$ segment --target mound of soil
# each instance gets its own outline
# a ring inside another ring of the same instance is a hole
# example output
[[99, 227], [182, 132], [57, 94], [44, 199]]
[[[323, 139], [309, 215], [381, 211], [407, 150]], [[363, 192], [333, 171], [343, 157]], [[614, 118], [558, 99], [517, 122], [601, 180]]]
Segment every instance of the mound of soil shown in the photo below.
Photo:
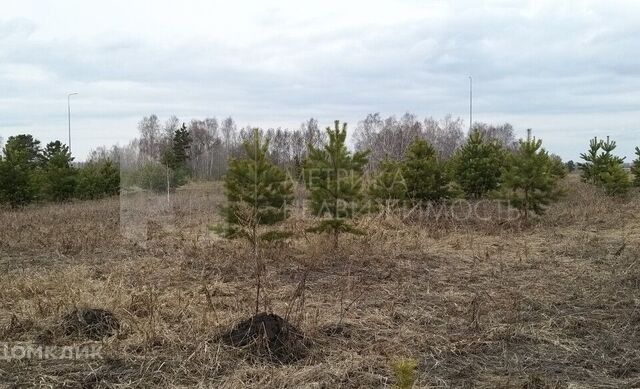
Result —
[[66, 336], [77, 335], [93, 340], [99, 340], [105, 337], [113, 336], [120, 328], [119, 322], [112, 312], [102, 309], [83, 308], [72, 311], [63, 317], [61, 325], [63, 331]]
[[260, 313], [235, 325], [232, 330], [222, 335], [221, 338], [225, 343], [235, 347], [246, 347], [250, 349], [254, 355], [276, 362], [285, 364], [294, 362], [303, 358], [306, 356], [309, 343], [305, 338], [303, 333], [279, 316], [274, 314]]

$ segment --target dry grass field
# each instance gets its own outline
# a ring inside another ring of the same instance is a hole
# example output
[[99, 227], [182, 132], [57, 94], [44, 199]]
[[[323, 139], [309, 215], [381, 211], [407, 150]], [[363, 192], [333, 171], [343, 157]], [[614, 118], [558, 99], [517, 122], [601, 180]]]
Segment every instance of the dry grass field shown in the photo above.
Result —
[[[100, 340], [103, 358], [94, 360], [0, 359], [0, 387], [92, 387], [357, 388], [392, 387], [396, 381], [390, 365], [402, 357], [417, 361], [415, 388], [640, 388], [640, 194], [621, 200], [607, 198], [574, 177], [567, 178], [568, 195], [525, 228], [513, 222], [441, 219], [426, 217], [365, 218], [361, 222], [367, 236], [341, 238], [341, 251], [333, 255], [326, 237], [300, 234], [279, 246], [264, 248], [267, 266], [265, 310], [287, 318], [306, 336], [303, 359], [283, 365], [256, 356], [250, 347], [231, 347], [218, 336], [252, 315], [254, 294], [253, 267], [243, 243], [223, 240], [211, 232], [221, 194], [212, 186], [194, 185], [173, 195], [170, 209], [160, 206], [167, 199], [122, 200], [144, 216], [121, 209], [120, 199], [35, 206], [18, 211], [0, 210], [0, 343], [29, 342], [68, 345], [92, 341], [88, 338], [57, 331], [63, 317], [78, 308], [101, 308], [113, 313], [121, 325], [115, 335]], [[310, 221], [296, 216], [287, 226], [298, 233]], [[138, 233], [135, 239], [122, 238], [121, 230], [132, 226]], [[306, 272], [305, 288], [297, 288]]]

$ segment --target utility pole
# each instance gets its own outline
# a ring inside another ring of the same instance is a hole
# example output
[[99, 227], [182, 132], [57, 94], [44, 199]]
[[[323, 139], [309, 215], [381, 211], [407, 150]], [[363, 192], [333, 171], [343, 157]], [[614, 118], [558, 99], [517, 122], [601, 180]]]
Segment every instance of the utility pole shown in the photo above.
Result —
[[70, 97], [73, 95], [77, 95], [78, 93], [76, 92], [72, 92], [74, 93], [69, 93], [67, 97], [68, 97], [68, 144], [69, 152], [71, 155], [71, 133], [70, 114]]
[[472, 121], [473, 97], [473, 79], [471, 75], [469, 77], [470, 84], [469, 85], [469, 132], [471, 132], [473, 123]]

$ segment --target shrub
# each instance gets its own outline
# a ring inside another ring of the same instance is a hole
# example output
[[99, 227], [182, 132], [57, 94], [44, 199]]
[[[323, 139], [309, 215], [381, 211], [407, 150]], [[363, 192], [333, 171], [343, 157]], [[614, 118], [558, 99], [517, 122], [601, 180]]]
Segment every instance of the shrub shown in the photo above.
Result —
[[574, 161], [573, 160], [569, 160], [566, 164], [566, 168], [569, 173], [571, 173], [575, 171], [576, 169], [576, 165]]
[[398, 389], [411, 389], [414, 384], [416, 379], [416, 375], [417, 361], [414, 359], [399, 359], [391, 362], [391, 367], [395, 383], [393, 388]]
[[120, 173], [118, 168], [109, 161], [101, 162], [89, 162], [78, 171], [76, 191], [76, 196], [81, 199], [98, 199], [104, 197], [116, 195], [119, 193], [120, 185]]
[[166, 165], [158, 162], [149, 161], [136, 170], [124, 172], [123, 177], [123, 185], [128, 188], [137, 187], [157, 193], [162, 193], [167, 191], [167, 185], [171, 190], [184, 185], [188, 182], [189, 175], [187, 170], [183, 167], [172, 169]]

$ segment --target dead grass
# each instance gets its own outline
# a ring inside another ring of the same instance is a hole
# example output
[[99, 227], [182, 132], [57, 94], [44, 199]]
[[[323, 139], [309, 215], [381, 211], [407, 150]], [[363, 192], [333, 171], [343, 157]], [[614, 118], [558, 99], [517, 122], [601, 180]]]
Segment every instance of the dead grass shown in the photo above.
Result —
[[[0, 386], [99, 387], [195, 386], [229, 388], [294, 388], [381, 387], [393, 385], [392, 361], [408, 357], [418, 361], [416, 387], [519, 388], [631, 388], [640, 386], [640, 270], [640, 203], [637, 192], [628, 200], [612, 200], [569, 177], [567, 197], [527, 229], [508, 223], [413, 220], [409, 222], [395, 218], [362, 220], [369, 236], [342, 239], [340, 256], [331, 257], [325, 238], [304, 235], [264, 252], [268, 259], [265, 310], [287, 316], [312, 344], [305, 359], [286, 366], [248, 357], [249, 350], [231, 347], [216, 339], [234, 324], [251, 316], [253, 294], [252, 267], [240, 242], [227, 242], [216, 237], [207, 228], [216, 222], [215, 207], [220, 198], [218, 189], [202, 186], [174, 194], [171, 206], [164, 208], [156, 200], [147, 208], [135, 205], [140, 214], [156, 219], [140, 224], [144, 239], [131, 242], [121, 236], [121, 207], [118, 199], [36, 207], [0, 215], [0, 342], [36, 342], [65, 315], [78, 308], [92, 307], [111, 310], [120, 322], [119, 334], [103, 340], [103, 360], [36, 360], [0, 361]], [[292, 298], [305, 269], [309, 269], [303, 302]], [[80, 340], [57, 333], [51, 341], [59, 345], [75, 344]], [[291, 228], [299, 232], [308, 221], [299, 216], [290, 221]]]

